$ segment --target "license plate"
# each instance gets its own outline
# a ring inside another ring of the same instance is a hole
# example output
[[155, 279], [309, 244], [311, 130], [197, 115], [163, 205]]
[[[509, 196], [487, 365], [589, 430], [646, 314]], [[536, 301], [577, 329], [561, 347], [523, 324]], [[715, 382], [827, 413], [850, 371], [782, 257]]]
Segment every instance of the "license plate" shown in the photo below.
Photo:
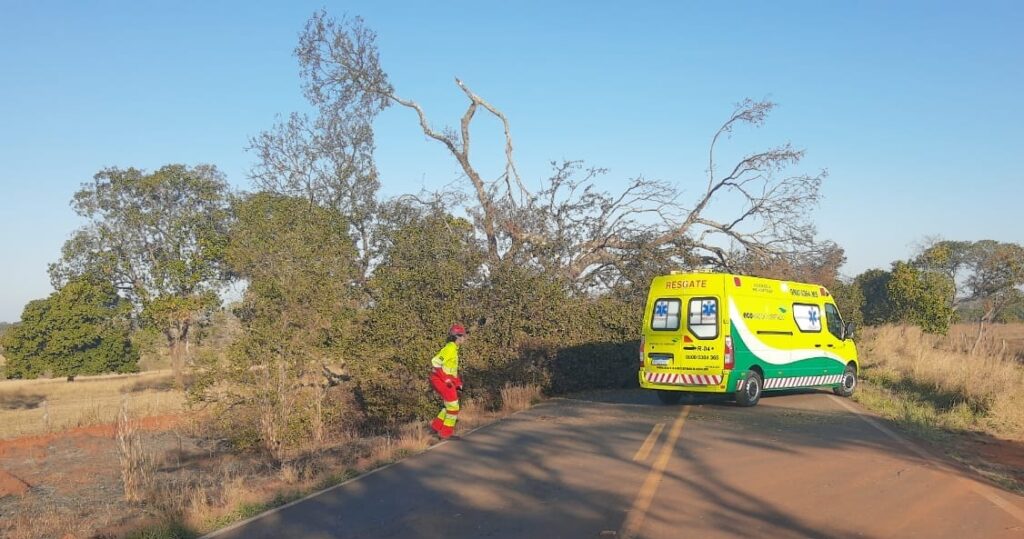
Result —
[[667, 366], [671, 361], [671, 356], [659, 355], [651, 356], [651, 362], [652, 366]]

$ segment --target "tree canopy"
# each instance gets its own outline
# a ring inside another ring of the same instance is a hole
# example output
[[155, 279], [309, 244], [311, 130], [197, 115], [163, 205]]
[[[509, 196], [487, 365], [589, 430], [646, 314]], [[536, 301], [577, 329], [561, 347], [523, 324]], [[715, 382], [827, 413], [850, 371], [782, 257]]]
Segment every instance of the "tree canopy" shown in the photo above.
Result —
[[118, 295], [111, 284], [89, 278], [79, 278], [69, 282], [48, 297], [28, 303], [23, 311], [21, 323], [10, 328], [0, 339], [8, 362], [5, 368], [7, 378], [35, 378], [42, 375], [61, 376], [115, 372], [133, 372], [137, 370], [138, 352], [130, 341], [128, 317], [130, 305]]
[[189, 341], [189, 330], [198, 317], [219, 304], [218, 290], [225, 275], [223, 257], [229, 213], [227, 205], [227, 184], [222, 174], [213, 166], [167, 165], [152, 173], [132, 168], [126, 169], [110, 168], [99, 172], [74, 195], [72, 208], [89, 221], [64, 244], [61, 260], [49, 267], [55, 289], [81, 275], [109, 282], [135, 306], [134, 312], [140, 321], [163, 332], [171, 350], [172, 366], [180, 376]]

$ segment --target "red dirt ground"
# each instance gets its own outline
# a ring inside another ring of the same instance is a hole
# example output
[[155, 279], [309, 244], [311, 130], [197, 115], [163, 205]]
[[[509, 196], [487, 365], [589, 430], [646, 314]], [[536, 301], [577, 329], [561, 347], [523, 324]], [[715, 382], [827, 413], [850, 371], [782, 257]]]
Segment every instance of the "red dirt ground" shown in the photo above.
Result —
[[[124, 505], [115, 435], [115, 425], [105, 424], [76, 428], [62, 432], [0, 440], [0, 536], [14, 535], [32, 537], [61, 537], [67, 533], [63, 523], [74, 525], [72, 535], [86, 533], [82, 537], [92, 536], [90, 531], [117, 522], [134, 511], [131, 507]], [[150, 447], [155, 454], [162, 455], [172, 448], [178, 448], [181, 437], [171, 431], [183, 423], [187, 416], [165, 415], [138, 419], [137, 424], [144, 444]], [[25, 535], [24, 526], [34, 529], [38, 523], [32, 515], [44, 515], [46, 523], [54, 523], [50, 530]], [[193, 450], [196, 446], [189, 440], [183, 443]]]
[[984, 470], [997, 471], [1015, 482], [1018, 490], [1024, 492], [1024, 441], [1008, 440], [979, 435], [965, 437], [960, 443], [965, 457], [963, 460]]
[[30, 485], [0, 468], [0, 497], [11, 495], [19, 495], [23, 494], [29, 490]]
[[[66, 438], [73, 440], [95, 438], [114, 438], [116, 426], [112, 423], [73, 428], [65, 431], [40, 435], [26, 436], [4, 440], [0, 440], [0, 458], [29, 454], [40, 454], [41, 450], [59, 439]], [[145, 431], [159, 431], [168, 430], [180, 424], [185, 419], [180, 415], [163, 415], [141, 418], [135, 421], [139, 429]]]

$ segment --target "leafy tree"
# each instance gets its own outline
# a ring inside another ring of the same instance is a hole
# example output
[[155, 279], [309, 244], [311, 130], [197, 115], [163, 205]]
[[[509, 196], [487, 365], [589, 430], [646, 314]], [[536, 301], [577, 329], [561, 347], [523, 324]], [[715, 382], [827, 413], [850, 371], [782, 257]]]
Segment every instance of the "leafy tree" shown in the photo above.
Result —
[[448, 328], [454, 322], [470, 323], [481, 310], [476, 301], [482, 280], [480, 269], [483, 254], [474, 237], [472, 225], [468, 221], [446, 214], [440, 205], [420, 206], [406, 199], [384, 204], [379, 235], [381, 259], [368, 283], [372, 304], [364, 319], [359, 349], [351, 366], [372, 426], [389, 426], [431, 413], [434, 403], [423, 375], [427, 360], [442, 344]]
[[969, 256], [970, 274], [966, 280], [967, 300], [973, 302], [981, 307], [981, 315], [978, 319], [978, 331], [972, 351], [976, 350], [984, 335], [986, 325], [1000, 318], [1015, 304], [1019, 303], [1022, 294], [1019, 287], [1024, 286], [1024, 248], [1017, 244], [983, 240], [974, 244]]
[[863, 295], [863, 291], [855, 282], [848, 282], [838, 281], [828, 288], [829, 289], [843, 317], [845, 322], [853, 322], [856, 327], [862, 327], [864, 323], [863, 311], [865, 303], [865, 299]]
[[[257, 154], [258, 159], [250, 175], [261, 190], [287, 195], [303, 197], [314, 203], [337, 210], [348, 219], [350, 234], [356, 242], [359, 264], [363, 280], [369, 277], [375, 257], [378, 175], [373, 158], [374, 138], [372, 123], [378, 113], [386, 107], [386, 102], [381, 98], [364, 93], [334, 91], [322, 78], [328, 75], [320, 66], [307, 60], [316, 45], [305, 37], [325, 30], [326, 20], [314, 18], [307, 23], [307, 28], [295, 51], [302, 67], [303, 88], [305, 96], [316, 112], [314, 116], [292, 112], [286, 121], [279, 121], [270, 129], [251, 139], [249, 149]], [[355, 62], [363, 51], [337, 51]], [[377, 63], [376, 51], [360, 57], [359, 61]]]
[[944, 334], [948, 329], [952, 314], [951, 299], [954, 293], [954, 283], [943, 273], [917, 270], [913, 265], [902, 261], [894, 263], [890, 279], [887, 285], [888, 295], [897, 321], [913, 322], [927, 332]]
[[4, 367], [6, 360], [3, 355], [3, 335], [14, 325], [6, 322], [0, 322], [0, 379], [6, 378], [6, 375], [4, 371]]
[[968, 256], [968, 264], [970, 271], [965, 283], [967, 300], [979, 301], [983, 303], [986, 309], [982, 319], [988, 321], [992, 320], [998, 313], [1015, 300], [1020, 286], [1024, 286], [1024, 247], [1013, 243], [1002, 243], [989, 240], [975, 242]]
[[259, 193], [237, 200], [233, 207], [236, 216], [226, 249], [226, 260], [233, 272], [248, 283], [241, 305], [236, 308], [243, 330], [234, 343], [225, 361], [215, 358], [204, 358], [192, 391], [193, 398], [215, 403], [221, 419], [245, 431], [254, 432], [259, 446], [277, 459], [309, 440], [324, 442], [331, 421], [340, 417], [343, 399], [328, 400], [328, 395], [343, 377], [344, 363], [356, 333], [353, 325], [358, 306], [359, 291], [353, 287], [359, 276], [355, 247], [348, 233], [349, 222], [336, 210], [312, 204], [307, 199], [268, 193]]
[[222, 174], [214, 166], [202, 165], [191, 168], [181, 165], [168, 165], [150, 174], [134, 168], [124, 169], [111, 168], [99, 172], [74, 195], [72, 206], [77, 213], [90, 221], [65, 243], [60, 261], [50, 266], [51, 279], [57, 288], [77, 276], [88, 275], [110, 282], [133, 303], [140, 321], [163, 332], [171, 352], [172, 366], [180, 381], [189, 353], [189, 331], [201, 317], [219, 305], [218, 290], [225, 276], [222, 262], [229, 214], [227, 203], [227, 185]]
[[82, 277], [71, 281], [45, 299], [29, 302], [23, 311], [21, 324], [12, 327], [1, 339], [8, 363], [6, 367], [7, 376], [14, 378], [35, 378], [41, 375], [67, 376], [113, 372], [137, 372], [138, 352], [130, 342], [128, 317], [130, 304], [118, 296], [112, 284]]
[[896, 317], [890, 300], [888, 287], [892, 276], [889, 272], [879, 269], [870, 269], [854, 278], [854, 285], [860, 289], [860, 293], [863, 298], [863, 303], [861, 309], [862, 317], [865, 324], [870, 325], [878, 325], [893, 321]]
[[1019, 286], [1024, 285], [1024, 248], [1017, 244], [996, 242], [992, 240], [981, 240], [976, 242], [939, 240], [927, 245], [914, 260], [915, 266], [931, 271], [940, 272], [953, 282], [956, 288], [950, 302], [951, 308], [964, 313], [973, 312], [979, 324], [975, 347], [981, 341], [987, 324], [1003, 317], [1009, 307], [1016, 302], [1020, 294]]

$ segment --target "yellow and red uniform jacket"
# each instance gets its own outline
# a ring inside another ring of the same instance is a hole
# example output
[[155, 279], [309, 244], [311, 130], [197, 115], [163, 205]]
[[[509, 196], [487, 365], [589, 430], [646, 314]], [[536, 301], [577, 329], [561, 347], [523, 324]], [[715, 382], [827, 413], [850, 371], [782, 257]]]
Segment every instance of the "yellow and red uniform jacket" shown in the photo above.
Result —
[[462, 382], [458, 375], [459, 362], [458, 353], [458, 345], [454, 342], [449, 342], [430, 360], [433, 368], [432, 375], [439, 378], [444, 383], [450, 382], [457, 388], [462, 386]]

